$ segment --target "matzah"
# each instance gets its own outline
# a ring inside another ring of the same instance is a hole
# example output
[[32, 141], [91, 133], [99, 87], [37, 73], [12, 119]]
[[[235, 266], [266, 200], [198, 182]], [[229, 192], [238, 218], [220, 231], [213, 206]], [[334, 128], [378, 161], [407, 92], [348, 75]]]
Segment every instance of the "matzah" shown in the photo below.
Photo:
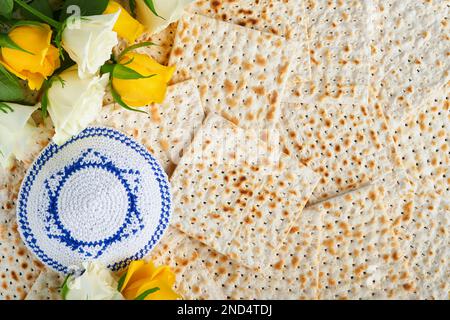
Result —
[[394, 145], [381, 108], [355, 104], [336, 104], [326, 103], [308, 104], [282, 104], [282, 115], [278, 128], [281, 144], [285, 153], [296, 158], [319, 174], [321, 178], [317, 187], [314, 191], [309, 204], [338, 195], [346, 191], [357, 188], [385, 174], [400, 166], [400, 161], [395, 151]]
[[34, 283], [26, 297], [25, 300], [62, 300], [61, 293], [61, 288], [64, 281], [64, 276], [54, 271], [49, 269], [44, 269], [40, 274]]
[[115, 128], [131, 136], [143, 144], [160, 162], [167, 174], [171, 174], [183, 151], [190, 143], [195, 132], [201, 125], [204, 118], [204, 114], [197, 88], [194, 80], [190, 80], [169, 87], [165, 101], [159, 105], [155, 104], [139, 108], [149, 113], [148, 114], [140, 113], [126, 110], [115, 104], [105, 106], [98, 117], [94, 124], [103, 125]]
[[[402, 186], [396, 184], [408, 178], [401, 172], [388, 175], [370, 185], [312, 206], [303, 211], [277, 255], [269, 265], [267, 272], [259, 273], [239, 265], [234, 261], [193, 239], [188, 238], [180, 232], [167, 236], [190, 241], [190, 246], [195, 248], [214, 279], [222, 288], [228, 299], [383, 299], [399, 297], [416, 297], [416, 282], [403, 255], [399, 237], [391, 227], [396, 222], [390, 219], [402, 215], [405, 202], [414, 192], [414, 185], [407, 182]], [[168, 256], [177, 256], [176, 251], [171, 251]]]
[[[170, 24], [167, 28], [156, 34], [151, 35], [147, 33], [142, 34], [136, 41], [138, 43], [147, 42], [151, 42], [155, 45], [151, 45], [135, 49], [136, 52], [149, 55], [159, 63], [163, 65], [168, 65], [169, 58], [175, 36], [175, 32], [177, 28], [177, 22]], [[114, 49], [114, 53], [116, 57], [129, 45], [124, 39], [119, 39], [119, 43]]]
[[196, 78], [203, 104], [207, 112], [214, 112], [219, 114], [242, 127], [249, 128], [269, 128], [278, 120], [280, 102], [289, 72], [290, 61], [292, 57], [292, 46], [283, 38], [212, 19], [199, 15], [186, 15], [178, 23], [178, 27], [172, 52], [169, 61], [169, 65], [177, 65], [177, 71], [172, 80], [176, 82], [190, 78]]
[[162, 264], [170, 266], [176, 275], [175, 290], [182, 295], [184, 299], [193, 300], [215, 300], [226, 299], [222, 290], [207, 271], [196, 250], [191, 244], [189, 238], [174, 228], [169, 228], [161, 241], [155, 248], [147, 258], [152, 260], [157, 266]]
[[[267, 267], [266, 273], [260, 273], [242, 266], [198, 241], [172, 228], [164, 237], [163, 241], [182, 241], [190, 247], [195, 249], [214, 280], [224, 292], [226, 299], [316, 299], [318, 294], [318, 255], [323, 212], [319, 212], [313, 209], [307, 209], [294, 224], [283, 246]], [[166, 256], [166, 261], [170, 261], [179, 256], [178, 250], [172, 250], [167, 247], [161, 252], [162, 256]]]
[[403, 123], [394, 128], [394, 136], [399, 154], [403, 161], [406, 169], [417, 185], [413, 201], [414, 205], [409, 208], [408, 219], [402, 220], [399, 229], [405, 240], [405, 249], [417, 281], [416, 292], [416, 298], [425, 299], [449, 299], [450, 258], [448, 249], [450, 244], [450, 204], [448, 200], [450, 196], [450, 139], [450, 110], [448, 96], [441, 99], [437, 98], [420, 112], [411, 116]]
[[414, 281], [410, 276], [407, 263], [403, 258], [402, 248], [397, 235], [393, 232], [391, 217], [398, 216], [403, 207], [400, 199], [405, 199], [414, 193], [414, 185], [405, 183], [403, 188], [399, 188], [394, 181], [402, 179], [403, 173], [392, 173], [376, 181], [370, 185], [315, 205], [321, 206], [325, 212], [323, 226], [319, 269], [320, 299], [382, 299], [389, 298], [395, 293], [405, 295], [412, 294], [414, 290]]
[[306, 0], [306, 13], [308, 20], [308, 35], [310, 42], [310, 53], [312, 80], [304, 86], [297, 89], [292, 94], [298, 98], [286, 102], [332, 101], [346, 103], [367, 103], [368, 95], [370, 52], [369, 48], [372, 30], [371, 18], [373, 9], [372, 2], [355, 0], [344, 1], [340, 0]]
[[169, 26], [157, 34], [151, 35], [144, 33], [141, 38], [138, 39], [138, 42], [142, 42], [146, 41], [149, 42], [153, 42], [155, 45], [150, 46], [143, 48], [138, 49], [136, 52], [145, 53], [153, 57], [157, 61], [161, 64], [168, 65], [168, 62], [172, 48], [174, 40], [177, 27], [177, 23], [171, 23]]
[[371, 71], [374, 77], [373, 88], [388, 117], [395, 117], [402, 118], [412, 113], [424, 104], [430, 96], [439, 92], [450, 79], [449, 68], [450, 43], [448, 18], [450, 11], [450, 5], [448, 1], [385, 0], [381, 1], [377, 0], [375, 8], [374, 20], [376, 32], [371, 46], [373, 63]]
[[46, 121], [39, 124], [33, 133], [32, 142], [28, 147], [27, 153], [24, 157], [23, 162], [16, 161], [12, 167], [8, 170], [0, 168], [0, 287], [0, 299], [24, 299], [28, 291], [41, 271], [43, 266], [28, 250], [20, 237], [16, 220], [16, 212], [15, 210], [18, 192], [27, 168], [34, 160], [39, 153], [49, 142], [54, 132], [50, 121], [47, 118]]
[[297, 1], [273, 0], [240, 0], [238, 7], [234, 1], [219, 1], [199, 0], [194, 2], [187, 7], [187, 11], [236, 24], [249, 28], [270, 33], [284, 37], [289, 40], [291, 40], [296, 47], [295, 56], [291, 64], [291, 68], [284, 99], [291, 101], [299, 99], [293, 93], [300, 90], [306, 81], [310, 81], [311, 73], [309, 54], [309, 48], [306, 25], [307, 24], [303, 0]]
[[0, 183], [0, 192], [1, 196], [0, 203], [1, 208], [0, 213], [0, 300], [24, 299], [28, 291], [44, 266], [31, 255], [20, 237], [16, 221], [15, 208], [19, 188], [25, 172], [24, 166], [16, 163], [8, 172], [4, 171], [0, 172], [0, 176], [2, 179]]
[[[448, 279], [450, 279], [450, 254], [449, 250], [450, 244], [450, 201], [449, 203], [450, 194], [448, 190], [449, 183], [448, 178], [445, 184], [446, 194], [438, 194], [433, 186], [435, 182], [432, 178], [428, 177], [418, 183], [417, 190], [414, 199], [414, 206], [409, 214], [410, 218], [402, 221], [401, 229], [404, 240], [405, 253], [409, 260], [416, 282], [414, 298], [421, 299], [437, 299], [446, 300], [450, 299], [450, 287]], [[445, 167], [442, 172], [446, 177], [450, 176], [450, 167]]]
[[285, 155], [277, 153], [277, 147], [258, 139], [258, 132], [242, 129], [212, 113], [205, 121], [203, 126], [197, 133], [191, 145], [185, 153], [171, 178], [174, 208], [171, 223], [182, 231], [208, 245], [214, 249], [250, 267], [263, 267], [286, 238], [290, 228], [308, 200], [319, 178], [312, 171]]
[[322, 226], [323, 211], [319, 211], [314, 208], [309, 208], [304, 210], [295, 222], [283, 244], [269, 263], [264, 273], [258, 273], [243, 267], [203, 245], [199, 245], [197, 250], [217, 282], [222, 286], [227, 297], [233, 299], [317, 299], [318, 295], [319, 257], [320, 234]]
[[393, 136], [397, 146], [398, 153], [401, 158], [404, 165], [410, 175], [418, 179], [422, 179], [426, 177], [431, 177], [435, 180], [442, 177], [436, 175], [441, 167], [450, 167], [450, 103], [449, 101], [450, 91], [447, 90], [447, 96], [443, 98], [438, 97], [423, 109], [410, 116], [403, 122], [392, 128]]

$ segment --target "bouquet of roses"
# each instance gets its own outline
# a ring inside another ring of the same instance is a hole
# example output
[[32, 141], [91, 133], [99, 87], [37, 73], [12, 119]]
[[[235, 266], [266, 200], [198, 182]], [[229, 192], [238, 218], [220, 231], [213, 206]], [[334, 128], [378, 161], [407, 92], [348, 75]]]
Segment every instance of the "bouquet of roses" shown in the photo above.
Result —
[[[156, 44], [149, 42], [135, 43], [144, 32], [151, 34], [159, 32], [181, 17], [184, 6], [191, 0], [132, 0], [119, 2], [114, 0], [31, 0], [1, 0], [0, 5], [0, 166], [8, 167], [14, 158], [21, 159], [36, 132], [36, 123], [31, 115], [38, 109], [43, 118], [50, 117], [55, 129], [54, 143], [61, 144], [87, 127], [100, 112], [105, 92], [109, 90], [116, 103], [128, 110], [143, 112], [134, 108], [152, 103], [161, 103], [164, 99], [168, 83], [176, 67], [161, 65], [148, 55], [137, 53], [135, 49]], [[118, 44], [119, 37], [129, 44], [120, 54], [113, 55], [113, 48]]]

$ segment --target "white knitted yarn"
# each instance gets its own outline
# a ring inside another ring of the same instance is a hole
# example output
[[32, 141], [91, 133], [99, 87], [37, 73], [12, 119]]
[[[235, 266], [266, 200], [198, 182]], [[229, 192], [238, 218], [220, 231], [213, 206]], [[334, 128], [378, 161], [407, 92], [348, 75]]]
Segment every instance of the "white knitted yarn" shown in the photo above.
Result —
[[107, 128], [88, 128], [61, 147], [51, 144], [37, 158], [27, 174], [21, 188], [17, 210], [19, 228], [26, 244], [43, 262], [58, 271], [68, 272], [71, 267], [80, 266], [83, 261], [96, 259], [115, 270], [124, 267], [132, 260], [139, 259], [157, 243], [168, 225], [170, 212], [170, 195], [167, 177], [155, 159], [138, 143], [115, 130]]

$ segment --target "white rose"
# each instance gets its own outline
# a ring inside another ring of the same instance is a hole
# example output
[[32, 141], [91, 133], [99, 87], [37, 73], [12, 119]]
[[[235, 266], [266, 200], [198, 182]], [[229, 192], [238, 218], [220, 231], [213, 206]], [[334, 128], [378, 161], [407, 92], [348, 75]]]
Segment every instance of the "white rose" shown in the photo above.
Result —
[[56, 144], [62, 144], [70, 138], [85, 129], [97, 116], [101, 110], [106, 87], [108, 83], [108, 73], [101, 76], [94, 76], [84, 79], [79, 78], [78, 72], [75, 65], [59, 74], [64, 83], [55, 80], [52, 84], [48, 91], [48, 111], [55, 127], [55, 135], [53, 139]]
[[194, 1], [192, 0], [153, 0], [154, 7], [156, 12], [160, 17], [156, 16], [149, 8], [146, 4], [144, 0], [136, 0], [136, 12], [138, 20], [144, 25], [151, 34], [157, 33], [165, 29], [169, 24], [178, 20], [181, 18], [184, 11], [184, 7], [188, 4]]
[[117, 35], [113, 28], [119, 16], [120, 10], [114, 14], [81, 17], [76, 23], [68, 23], [62, 34], [62, 45], [69, 55], [71, 59], [77, 63], [79, 67], [79, 74], [80, 78], [84, 78], [96, 74], [101, 66], [110, 58], [113, 47], [117, 45], [118, 41]]
[[63, 298], [66, 300], [123, 300], [124, 298], [117, 289], [118, 283], [116, 279], [112, 275], [109, 269], [108, 269], [101, 264], [94, 262], [84, 262], [83, 266], [85, 270], [81, 276], [77, 277], [69, 277], [63, 290]]
[[2, 103], [3, 107], [0, 111], [0, 163], [2, 167], [7, 168], [12, 164], [12, 160], [15, 158], [22, 160], [26, 157], [27, 151], [35, 140], [34, 137], [38, 130], [37, 129], [31, 115], [39, 106], [30, 107], [13, 103]]

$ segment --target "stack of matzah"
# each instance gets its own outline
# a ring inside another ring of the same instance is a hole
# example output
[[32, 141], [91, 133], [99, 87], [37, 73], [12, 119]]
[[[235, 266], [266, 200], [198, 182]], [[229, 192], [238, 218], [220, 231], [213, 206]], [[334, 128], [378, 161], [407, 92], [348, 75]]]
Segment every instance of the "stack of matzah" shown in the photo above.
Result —
[[[150, 114], [132, 113], [108, 102], [97, 122], [123, 131], [143, 143], [160, 161], [171, 178], [174, 205], [171, 228], [148, 258], [171, 266], [177, 274], [176, 289], [187, 299], [450, 299], [450, 114], [448, 97], [450, 40], [449, 35], [449, 1], [383, 0], [251, 0], [221, 1], [197, 0], [188, 6], [182, 19], [159, 34], [142, 38], [161, 44], [157, 47], [137, 49], [165, 64], [177, 64], [177, 70], [164, 104], [142, 107]], [[14, 226], [14, 199], [25, 168], [18, 166], [10, 173], [1, 173], [2, 241], [0, 257], [1, 291], [4, 297], [38, 299], [56, 299], [62, 278], [50, 270], [39, 273], [42, 267], [24, 250]]]

